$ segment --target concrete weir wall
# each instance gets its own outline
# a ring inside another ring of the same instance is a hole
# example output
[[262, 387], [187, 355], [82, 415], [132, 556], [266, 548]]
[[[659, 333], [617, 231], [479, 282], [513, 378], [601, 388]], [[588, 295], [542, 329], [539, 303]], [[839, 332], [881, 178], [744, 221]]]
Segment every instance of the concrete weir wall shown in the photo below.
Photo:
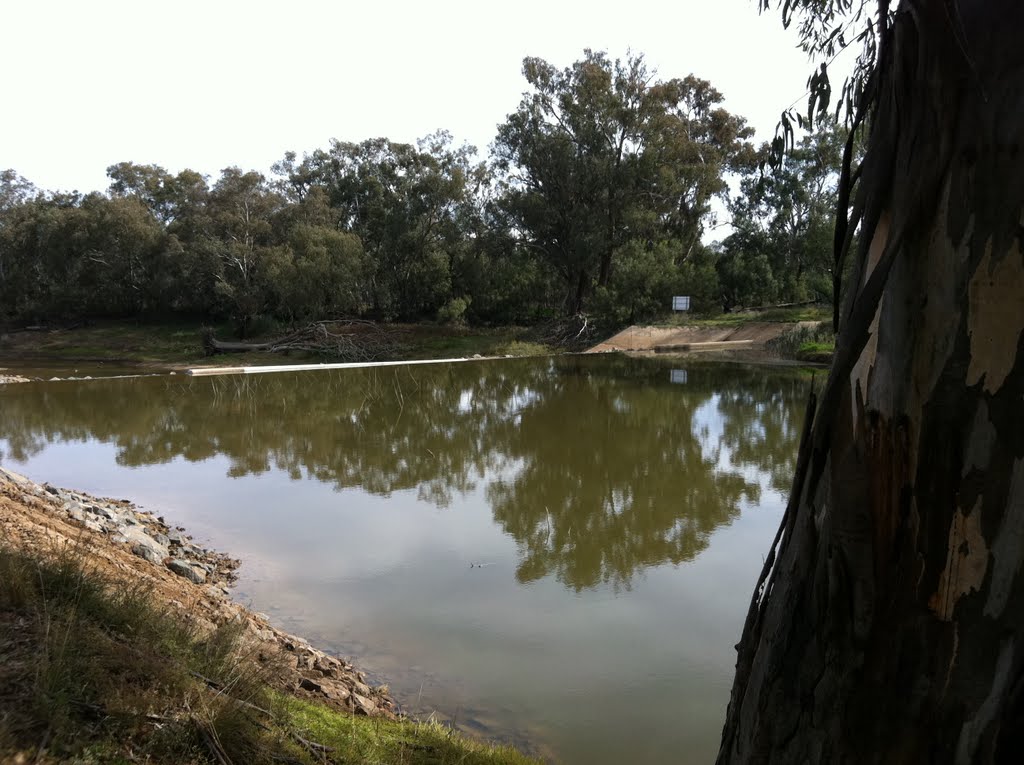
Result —
[[186, 374], [192, 376], [206, 376], [273, 373], [278, 372], [309, 371], [319, 371], [337, 369], [354, 369], [361, 368], [455, 363], [473, 361], [480, 361], [503, 357], [472, 357], [467, 358], [432, 359], [405, 361], [357, 362], [341, 363], [324, 363], [281, 365], [249, 366], [217, 367], [203, 367], [187, 369]]

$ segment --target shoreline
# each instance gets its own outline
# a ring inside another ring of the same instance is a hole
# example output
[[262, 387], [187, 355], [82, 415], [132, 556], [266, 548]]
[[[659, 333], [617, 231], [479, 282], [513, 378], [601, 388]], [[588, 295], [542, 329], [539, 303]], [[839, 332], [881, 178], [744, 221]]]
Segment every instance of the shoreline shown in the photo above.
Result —
[[395, 720], [404, 716], [386, 686], [370, 686], [366, 674], [345, 659], [316, 648], [305, 639], [275, 627], [265, 614], [257, 613], [231, 599], [230, 592], [240, 560], [197, 545], [182, 527], [170, 527], [163, 518], [140, 509], [128, 500], [95, 497], [82, 492], [52, 486], [0, 467], [0, 541], [16, 550], [45, 555], [71, 545], [84, 552], [90, 565], [116, 575], [142, 578], [151, 589], [155, 600], [207, 632], [229, 623], [240, 624], [251, 654], [276, 667], [272, 684], [278, 691], [352, 714]]

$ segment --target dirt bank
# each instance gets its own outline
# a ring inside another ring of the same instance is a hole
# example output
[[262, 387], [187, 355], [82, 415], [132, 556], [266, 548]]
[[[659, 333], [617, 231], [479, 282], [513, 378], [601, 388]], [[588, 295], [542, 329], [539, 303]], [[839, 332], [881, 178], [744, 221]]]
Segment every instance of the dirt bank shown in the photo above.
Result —
[[310, 646], [307, 641], [273, 627], [265, 615], [254, 613], [231, 601], [229, 594], [238, 562], [223, 554], [200, 547], [180, 528], [170, 528], [162, 519], [140, 510], [126, 500], [103, 499], [35, 482], [0, 467], [0, 543], [36, 554], [48, 555], [67, 545], [78, 545], [90, 565], [107, 574], [143, 580], [152, 587], [153, 597], [179, 612], [202, 629], [212, 629], [227, 622], [241, 622], [251, 654], [275, 669], [274, 685], [284, 691], [358, 714], [395, 718], [397, 707], [384, 688], [368, 686], [365, 676], [346, 661]]
[[743, 352], [762, 353], [767, 342], [799, 327], [814, 325], [818, 322], [747, 322], [738, 325], [726, 326], [683, 326], [675, 327], [631, 326], [590, 349], [590, 353], [613, 351], [644, 352]]

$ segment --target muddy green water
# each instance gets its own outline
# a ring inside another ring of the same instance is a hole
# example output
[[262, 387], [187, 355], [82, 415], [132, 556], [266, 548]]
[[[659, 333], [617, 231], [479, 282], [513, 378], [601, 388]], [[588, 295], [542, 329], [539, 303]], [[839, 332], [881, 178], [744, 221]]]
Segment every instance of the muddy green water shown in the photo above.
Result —
[[244, 561], [236, 596], [282, 625], [361, 663], [412, 712], [437, 714], [472, 732], [516, 743], [564, 763], [712, 763], [728, 697], [739, 630], [761, 563], [779, 521], [795, 459], [807, 379], [786, 370], [600, 357], [565, 357], [556, 359], [485, 361], [452, 365], [213, 378], [166, 377], [0, 385], [0, 463], [33, 478], [106, 496], [128, 497]]

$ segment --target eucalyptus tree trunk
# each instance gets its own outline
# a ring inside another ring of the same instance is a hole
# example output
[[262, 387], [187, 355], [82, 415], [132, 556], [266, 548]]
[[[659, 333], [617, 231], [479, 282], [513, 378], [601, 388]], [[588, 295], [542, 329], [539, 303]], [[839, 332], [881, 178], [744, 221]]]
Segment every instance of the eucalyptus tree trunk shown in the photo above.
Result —
[[836, 358], [817, 407], [812, 397], [790, 503], [754, 595], [742, 638], [718, 763], [951, 763], [1024, 762], [1024, 350], [1024, 227], [1024, 4], [1014, 0], [904, 0], [882, 40], [877, 71], [869, 89], [870, 138], [852, 209], [851, 229], [860, 223], [860, 239], [842, 312]]

